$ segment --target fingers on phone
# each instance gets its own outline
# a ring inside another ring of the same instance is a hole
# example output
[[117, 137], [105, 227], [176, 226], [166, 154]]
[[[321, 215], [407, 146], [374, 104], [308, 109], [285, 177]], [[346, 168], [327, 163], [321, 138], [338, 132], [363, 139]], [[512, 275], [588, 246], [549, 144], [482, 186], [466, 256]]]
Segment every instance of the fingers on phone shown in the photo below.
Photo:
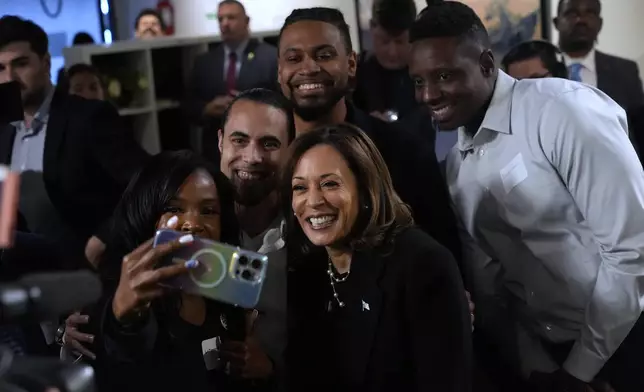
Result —
[[66, 331], [67, 336], [65, 340], [77, 341], [89, 343], [93, 343], [95, 338], [94, 335], [84, 333], [80, 332], [74, 328], [71, 328]]
[[162, 257], [178, 249], [189, 245], [194, 242], [194, 236], [191, 234], [186, 234], [176, 240], [162, 244], [156, 247], [151, 247], [140, 259], [137, 264], [132, 267], [132, 271], [137, 269], [146, 270], [152, 269]]
[[96, 359], [96, 355], [91, 351], [86, 348], [77, 340], [73, 340], [71, 344], [73, 350], [87, 357], [92, 359]]
[[68, 325], [73, 325], [88, 324], [89, 322], [89, 316], [87, 315], [81, 315], [80, 313], [76, 312], [68, 317], [66, 321]]

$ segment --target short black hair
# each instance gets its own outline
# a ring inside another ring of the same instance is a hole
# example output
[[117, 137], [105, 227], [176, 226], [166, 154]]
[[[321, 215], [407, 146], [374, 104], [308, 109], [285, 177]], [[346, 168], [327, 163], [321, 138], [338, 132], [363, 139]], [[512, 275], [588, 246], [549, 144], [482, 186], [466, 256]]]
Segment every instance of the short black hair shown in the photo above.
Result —
[[[565, 0], [559, 0], [557, 7], [557, 15], [561, 15], [562, 7]], [[599, 7], [600, 13], [601, 11], [601, 1], [599, 0], [595, 0], [595, 1]]]
[[463, 3], [456, 1], [428, 0], [427, 2], [428, 6], [421, 11], [410, 31], [410, 42], [414, 42], [425, 39], [432, 38], [462, 38], [472, 40], [486, 47], [490, 47], [490, 41], [488, 33], [482, 21], [473, 9]]
[[297, 9], [293, 10], [289, 16], [285, 20], [284, 24], [280, 30], [278, 40], [278, 46], [284, 31], [287, 27], [295, 23], [303, 21], [316, 21], [330, 24], [337, 28], [342, 36], [347, 54], [351, 53], [353, 50], [349, 27], [345, 20], [341, 11], [337, 9], [324, 7], [312, 7], [314, 8]]
[[89, 33], [85, 32], [79, 32], [74, 36], [72, 44], [75, 45], [91, 44], [95, 43], [95, 41], [91, 35]]
[[152, 16], [156, 17], [159, 21], [161, 28], [165, 30], [165, 24], [160, 14], [157, 10], [151, 8], [147, 8], [140, 11], [135, 20], [134, 28], [138, 30], [139, 23], [141, 19], [145, 16]]
[[244, 6], [240, 1], [236, 0], [223, 0], [219, 2], [218, 7], [222, 6], [223, 5], [235, 5], [239, 6], [242, 10], [244, 15], [246, 15], [246, 10]]
[[38, 25], [32, 21], [24, 19], [18, 16], [11, 15], [7, 15], [0, 18], [0, 49], [2, 49], [10, 44], [18, 42], [29, 42], [32, 51], [36, 53], [41, 58], [48, 53], [48, 37], [44, 30]]
[[295, 137], [295, 125], [294, 114], [291, 102], [280, 93], [264, 88], [253, 88], [242, 92], [236, 96], [223, 113], [221, 124], [222, 124], [222, 133], [232, 109], [236, 102], [244, 100], [264, 104], [282, 111], [287, 116], [287, 131], [288, 143], [292, 142]]
[[538, 57], [552, 76], [562, 78], [568, 78], [568, 71], [564, 61], [562, 52], [554, 45], [549, 42], [540, 40], [532, 40], [521, 43], [510, 50], [503, 58], [501, 62], [503, 68], [507, 71], [510, 65], [514, 63]]
[[398, 35], [410, 29], [416, 19], [417, 9], [413, 0], [378, 0], [373, 3], [371, 25], [378, 26], [390, 34], [394, 35]]

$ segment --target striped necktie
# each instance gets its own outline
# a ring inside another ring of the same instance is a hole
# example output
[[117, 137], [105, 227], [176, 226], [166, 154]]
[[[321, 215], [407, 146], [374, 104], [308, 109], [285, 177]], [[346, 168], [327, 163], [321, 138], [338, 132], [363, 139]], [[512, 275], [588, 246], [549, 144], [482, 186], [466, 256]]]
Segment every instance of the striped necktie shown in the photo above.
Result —
[[569, 71], [569, 78], [574, 81], [581, 82], [582, 82], [581, 73], [581, 71], [583, 67], [583, 65], [579, 63], [574, 63], [576, 64], [572, 64], [568, 67]]

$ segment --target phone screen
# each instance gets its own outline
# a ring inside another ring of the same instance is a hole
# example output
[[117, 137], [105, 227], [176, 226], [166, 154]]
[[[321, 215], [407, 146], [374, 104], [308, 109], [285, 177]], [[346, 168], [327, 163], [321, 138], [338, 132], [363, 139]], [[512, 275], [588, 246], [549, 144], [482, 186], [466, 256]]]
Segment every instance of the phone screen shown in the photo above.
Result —
[[0, 165], [0, 248], [10, 248], [13, 244], [17, 215], [20, 177], [18, 173], [12, 171], [6, 166]]

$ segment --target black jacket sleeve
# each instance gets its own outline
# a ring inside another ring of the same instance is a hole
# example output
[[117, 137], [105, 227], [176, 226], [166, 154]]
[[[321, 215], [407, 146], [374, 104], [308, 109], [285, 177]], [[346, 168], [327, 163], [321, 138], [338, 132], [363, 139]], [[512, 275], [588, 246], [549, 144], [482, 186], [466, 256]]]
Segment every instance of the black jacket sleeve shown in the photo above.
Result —
[[429, 246], [425, 243], [423, 252], [417, 253], [409, 263], [406, 280], [405, 311], [413, 355], [415, 385], [417, 391], [429, 391], [462, 392], [471, 391], [472, 363], [472, 348], [470, 315], [463, 285], [456, 262], [450, 253], [434, 241], [430, 241]]

